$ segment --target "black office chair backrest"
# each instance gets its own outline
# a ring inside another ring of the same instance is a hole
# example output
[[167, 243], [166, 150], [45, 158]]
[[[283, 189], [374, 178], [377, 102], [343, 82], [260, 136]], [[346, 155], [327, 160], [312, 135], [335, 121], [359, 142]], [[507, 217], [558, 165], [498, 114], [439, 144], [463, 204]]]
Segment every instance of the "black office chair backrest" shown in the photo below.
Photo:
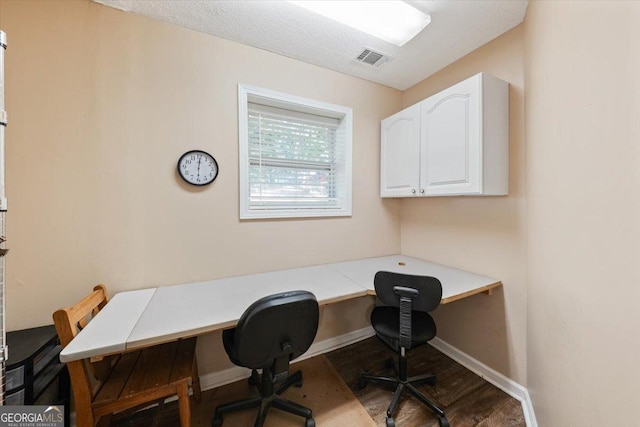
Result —
[[308, 350], [316, 335], [319, 321], [319, 307], [315, 296], [307, 291], [291, 291], [268, 296], [260, 299], [247, 308], [241, 317], [235, 331], [234, 347], [235, 353], [244, 366], [253, 369], [265, 369], [271, 367], [276, 359], [280, 359], [288, 355], [288, 360], [292, 360], [298, 357]]
[[415, 289], [418, 291], [418, 295], [411, 300], [411, 310], [416, 311], [429, 312], [436, 308], [440, 303], [442, 296], [442, 288], [441, 283], [436, 277], [411, 275], [382, 271], [380, 271], [375, 274], [374, 283], [376, 294], [383, 304], [395, 307], [399, 307], [400, 303], [400, 296], [393, 290], [396, 286]]

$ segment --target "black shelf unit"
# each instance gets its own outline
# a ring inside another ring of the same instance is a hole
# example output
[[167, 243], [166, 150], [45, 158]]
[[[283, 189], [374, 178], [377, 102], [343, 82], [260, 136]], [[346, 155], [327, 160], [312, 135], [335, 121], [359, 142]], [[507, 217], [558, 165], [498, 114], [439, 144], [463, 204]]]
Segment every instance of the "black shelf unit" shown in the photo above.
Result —
[[64, 405], [65, 419], [65, 426], [69, 426], [70, 410], [70, 382], [66, 366], [58, 360], [61, 347], [54, 325], [48, 325], [39, 327], [9, 332], [7, 333], [8, 357], [6, 365], [5, 390], [5, 405]]

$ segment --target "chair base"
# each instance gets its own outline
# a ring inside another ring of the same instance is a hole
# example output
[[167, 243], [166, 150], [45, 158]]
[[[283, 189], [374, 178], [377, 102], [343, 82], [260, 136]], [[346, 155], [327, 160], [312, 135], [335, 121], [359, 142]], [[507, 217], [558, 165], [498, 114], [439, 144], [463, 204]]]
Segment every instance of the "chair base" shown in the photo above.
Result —
[[436, 377], [432, 374], [427, 374], [406, 378], [406, 356], [399, 355], [400, 365], [405, 367], [405, 369], [398, 369], [394, 359], [387, 360], [387, 366], [392, 368], [396, 374], [396, 378], [369, 375], [364, 373], [359, 380], [358, 384], [360, 388], [364, 388], [369, 381], [382, 384], [392, 385], [397, 386], [389, 406], [386, 412], [387, 417], [386, 426], [391, 427], [395, 426], [393, 416], [403, 392], [406, 390], [421, 402], [430, 408], [439, 418], [440, 427], [450, 427], [443, 409], [438, 406], [418, 390], [415, 385], [425, 383], [432, 385], [436, 385]]
[[298, 371], [288, 377], [278, 388], [274, 390], [274, 379], [269, 370], [263, 370], [262, 379], [255, 369], [252, 373], [249, 379], [249, 383], [257, 386], [261, 395], [250, 398], [236, 401], [220, 405], [215, 409], [214, 417], [212, 421], [212, 427], [218, 427], [222, 425], [223, 419], [223, 414], [248, 409], [259, 407], [260, 408], [253, 427], [262, 427], [265, 421], [268, 412], [271, 407], [285, 411], [305, 418], [305, 427], [315, 427], [315, 422], [313, 418], [311, 409], [305, 407], [299, 404], [278, 396], [291, 386], [294, 385], [298, 387], [302, 387], [302, 372]]

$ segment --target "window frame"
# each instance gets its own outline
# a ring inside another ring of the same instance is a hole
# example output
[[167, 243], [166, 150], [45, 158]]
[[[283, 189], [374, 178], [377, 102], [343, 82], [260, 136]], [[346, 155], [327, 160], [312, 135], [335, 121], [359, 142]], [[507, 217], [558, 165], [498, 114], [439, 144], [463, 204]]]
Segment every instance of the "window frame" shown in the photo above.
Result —
[[[351, 108], [305, 98], [243, 84], [238, 84], [239, 172], [240, 219], [299, 218], [352, 216], [352, 147], [353, 113]], [[341, 140], [340, 142], [344, 149], [343, 161], [338, 166], [344, 184], [337, 189], [341, 192], [339, 207], [335, 208], [293, 208], [289, 209], [264, 207], [260, 209], [251, 209], [249, 202], [250, 191], [249, 186], [249, 154], [248, 127], [249, 103], [258, 101], [264, 105], [305, 113], [335, 118], [340, 121], [338, 128]]]

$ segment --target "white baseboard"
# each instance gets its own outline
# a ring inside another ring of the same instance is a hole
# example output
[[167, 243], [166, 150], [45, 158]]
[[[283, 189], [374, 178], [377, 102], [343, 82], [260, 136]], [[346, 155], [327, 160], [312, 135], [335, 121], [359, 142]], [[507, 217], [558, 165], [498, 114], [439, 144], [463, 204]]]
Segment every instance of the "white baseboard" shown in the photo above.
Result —
[[537, 427], [537, 423], [534, 412], [531, 400], [527, 389], [521, 385], [510, 379], [479, 361], [444, 341], [436, 337], [428, 343], [449, 357], [514, 398], [521, 402], [526, 424], [529, 427]]

